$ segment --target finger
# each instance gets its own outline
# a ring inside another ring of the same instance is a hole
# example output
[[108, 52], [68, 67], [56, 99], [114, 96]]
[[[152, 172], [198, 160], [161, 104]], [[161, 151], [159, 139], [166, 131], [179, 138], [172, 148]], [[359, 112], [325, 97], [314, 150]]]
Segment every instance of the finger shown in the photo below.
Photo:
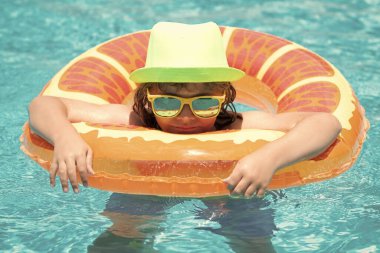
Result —
[[257, 195], [257, 196], [261, 198], [264, 197], [266, 190], [264, 187], [262, 187], [258, 190]]
[[76, 193], [80, 192], [79, 191], [78, 185], [76, 177], [76, 165], [74, 160], [70, 158], [66, 160], [67, 168], [67, 172], [70, 182], [72, 186], [73, 191]]
[[86, 161], [88, 173], [93, 174], [91, 175], [95, 174], [95, 171], [94, 173], [92, 165], [93, 157], [93, 153], [90, 147], [87, 152]]
[[84, 155], [78, 157], [76, 162], [77, 168], [78, 168], [82, 183], [86, 188], [88, 184], [87, 179], [87, 172], [86, 159]]
[[232, 193], [233, 194], [244, 195], [246, 191], [246, 189], [250, 186], [250, 182], [247, 180], [243, 178], [243, 180], [242, 178], [238, 184], [237, 184]]
[[67, 168], [66, 163], [63, 161], [59, 161], [59, 163], [58, 174], [61, 182], [62, 188], [64, 192], [68, 192], [68, 185]]
[[225, 184], [227, 188], [230, 192], [234, 189], [235, 186], [230, 183], [230, 179], [228, 178], [224, 179], [221, 180], [225, 183]]
[[239, 182], [241, 180], [242, 176], [241, 174], [233, 171], [230, 176], [222, 180], [230, 186], [228, 188], [231, 190], [233, 190]]
[[53, 160], [50, 167], [49, 171], [50, 179], [50, 183], [51, 187], [55, 187], [55, 183], [56, 175], [58, 167], [57, 161], [54, 158]]
[[251, 184], [247, 189], [245, 193], [245, 197], [250, 198], [252, 198], [255, 194], [257, 190], [256, 191], [256, 186], [255, 184]]

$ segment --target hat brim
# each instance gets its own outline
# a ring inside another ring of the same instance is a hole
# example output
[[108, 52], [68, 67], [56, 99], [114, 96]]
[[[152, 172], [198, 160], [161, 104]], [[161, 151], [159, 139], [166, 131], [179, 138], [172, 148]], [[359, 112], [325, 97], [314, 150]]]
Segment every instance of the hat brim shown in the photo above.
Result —
[[245, 74], [244, 72], [238, 69], [229, 67], [197, 68], [169, 68], [161, 67], [159, 68], [156, 67], [152, 68], [142, 68], [138, 69], [131, 73], [129, 79], [137, 83], [158, 82], [220, 82], [235, 81], [243, 77]]

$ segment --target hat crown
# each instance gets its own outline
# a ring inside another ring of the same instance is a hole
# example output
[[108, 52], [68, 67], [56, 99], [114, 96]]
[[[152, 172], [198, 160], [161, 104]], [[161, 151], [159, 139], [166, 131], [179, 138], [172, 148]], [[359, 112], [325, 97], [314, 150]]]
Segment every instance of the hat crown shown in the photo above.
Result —
[[219, 27], [215, 23], [211, 22], [200, 24], [191, 25], [187, 24], [167, 22], [159, 22], [152, 28], [148, 48], [148, 52], [145, 67], [167, 67], [171, 68], [212, 67], [228, 67], [223, 41]]
[[149, 41], [146, 62], [144, 67], [135, 70], [129, 75], [130, 80], [138, 83], [155, 82], [218, 82], [233, 81], [239, 79], [245, 75], [243, 71], [228, 66], [222, 35], [220, 29], [215, 23], [211, 22], [193, 25], [169, 22], [159, 22], [152, 28]]

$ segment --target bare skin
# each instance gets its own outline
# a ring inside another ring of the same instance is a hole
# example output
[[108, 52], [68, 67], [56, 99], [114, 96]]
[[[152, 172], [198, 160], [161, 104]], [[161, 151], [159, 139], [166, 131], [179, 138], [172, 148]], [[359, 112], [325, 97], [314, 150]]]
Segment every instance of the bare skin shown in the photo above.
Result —
[[[317, 156], [329, 147], [336, 139], [342, 128], [339, 122], [332, 114], [312, 112], [294, 112], [275, 114], [259, 111], [242, 112], [243, 120], [238, 120], [231, 124], [227, 129], [265, 129], [286, 131], [285, 135], [277, 140], [267, 144], [260, 149], [240, 159], [230, 176], [223, 180], [230, 186], [231, 194], [251, 197], [255, 194], [262, 197], [274, 173], [278, 170], [291, 164]], [[68, 192], [69, 180], [75, 193], [80, 191], [76, 177], [76, 170], [80, 174], [82, 182], [86, 187], [88, 175], [95, 173], [92, 169], [92, 150], [82, 139], [70, 123], [82, 121], [90, 122], [133, 125], [143, 125], [130, 106], [116, 104], [98, 105], [70, 99], [45, 96], [34, 98], [29, 107], [29, 119], [32, 130], [48, 140], [54, 147], [54, 156], [50, 172], [50, 183], [54, 188], [56, 175], [58, 174], [64, 192]], [[187, 134], [214, 131], [215, 118], [203, 119], [195, 117], [187, 104], [180, 113], [176, 118], [156, 118], [159, 125], [163, 131], [175, 133]], [[191, 97], [203, 95], [221, 95], [223, 91], [204, 88], [198, 84], [189, 84], [189, 86], [196, 86], [196, 89], [183, 89], [171, 92], [171, 95], [186, 97]], [[159, 90], [152, 89], [152, 94], [160, 94]]]

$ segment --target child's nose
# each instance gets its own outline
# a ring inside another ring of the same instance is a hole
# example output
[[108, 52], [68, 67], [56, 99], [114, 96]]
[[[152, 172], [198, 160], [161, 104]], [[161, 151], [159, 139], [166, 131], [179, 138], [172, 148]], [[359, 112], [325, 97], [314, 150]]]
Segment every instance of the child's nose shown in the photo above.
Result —
[[187, 104], [185, 104], [182, 109], [182, 110], [178, 116], [176, 117], [195, 117], [195, 116], [192, 112], [190, 106]]

